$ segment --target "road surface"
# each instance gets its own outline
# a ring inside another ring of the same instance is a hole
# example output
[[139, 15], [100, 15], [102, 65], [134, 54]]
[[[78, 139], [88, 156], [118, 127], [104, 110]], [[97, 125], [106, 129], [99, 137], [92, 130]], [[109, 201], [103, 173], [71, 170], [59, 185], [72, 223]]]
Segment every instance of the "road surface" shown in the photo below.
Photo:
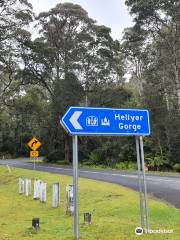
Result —
[[[146, 174], [148, 194], [152, 195], [160, 199], [173, 205], [178, 208], [180, 208], [180, 177], [176, 176], [161, 176]], [[106, 170], [79, 169], [79, 176], [85, 178], [92, 179], [118, 184], [138, 191], [138, 180], [137, 173], [128, 173], [120, 171]], [[72, 176], [72, 169], [68, 167], [51, 166], [39, 164], [36, 164], [36, 170], [47, 172], [55, 173]], [[13, 166], [15, 167], [29, 169], [33, 169], [33, 164], [28, 162], [24, 160], [0, 160], [0, 164], [5, 165]]]

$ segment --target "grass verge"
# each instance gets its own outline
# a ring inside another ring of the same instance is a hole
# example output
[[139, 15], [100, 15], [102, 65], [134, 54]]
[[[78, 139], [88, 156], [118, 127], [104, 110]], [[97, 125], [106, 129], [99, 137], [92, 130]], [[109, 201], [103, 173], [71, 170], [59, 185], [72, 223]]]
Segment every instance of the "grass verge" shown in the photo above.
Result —
[[[55, 240], [73, 240], [73, 218], [65, 215], [65, 190], [66, 184], [72, 184], [72, 177], [65, 176], [35, 171], [12, 168], [10, 173], [6, 167], [0, 166], [0, 239], [3, 240]], [[164, 203], [160, 202], [155, 199], [149, 199], [149, 205], [150, 219], [151, 229], [160, 229], [173, 230], [173, 234], [145, 234], [141, 236], [136, 236], [134, 232], [135, 228], [139, 225], [139, 196], [136, 192], [117, 185], [90, 180], [79, 179], [79, 206], [80, 240], [123, 240], [148, 239], [155, 240], [159, 239], [168, 240], [176, 240], [180, 239], [180, 211], [177, 209]], [[42, 205], [39, 201], [35, 201], [30, 197], [26, 197], [18, 194], [18, 180], [19, 176], [28, 177], [32, 178], [37, 177], [46, 181], [48, 185], [47, 203]], [[61, 182], [61, 205], [59, 209], [53, 209], [51, 206], [51, 185], [55, 182]], [[85, 226], [83, 223], [83, 212], [92, 212], [92, 226]], [[40, 217], [40, 229], [37, 233], [31, 229], [31, 221], [33, 217]]]

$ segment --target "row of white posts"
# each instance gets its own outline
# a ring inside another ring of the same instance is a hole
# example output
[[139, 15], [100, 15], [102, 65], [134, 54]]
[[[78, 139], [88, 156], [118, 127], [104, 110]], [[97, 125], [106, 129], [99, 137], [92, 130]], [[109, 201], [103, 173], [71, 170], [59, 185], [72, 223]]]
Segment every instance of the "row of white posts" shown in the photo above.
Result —
[[[34, 184], [34, 188], [33, 199], [36, 200], [40, 200], [41, 203], [46, 203], [47, 199], [47, 183], [36, 178], [35, 177]], [[74, 206], [73, 189], [73, 185], [67, 185], [66, 188], [66, 214], [69, 215], [73, 215], [74, 213]], [[19, 194], [24, 194], [25, 196], [29, 196], [32, 194], [31, 185], [31, 179], [27, 178], [27, 179], [20, 177], [19, 180]], [[52, 206], [53, 208], [57, 208], [60, 207], [60, 184], [58, 183], [54, 183], [52, 186]]]

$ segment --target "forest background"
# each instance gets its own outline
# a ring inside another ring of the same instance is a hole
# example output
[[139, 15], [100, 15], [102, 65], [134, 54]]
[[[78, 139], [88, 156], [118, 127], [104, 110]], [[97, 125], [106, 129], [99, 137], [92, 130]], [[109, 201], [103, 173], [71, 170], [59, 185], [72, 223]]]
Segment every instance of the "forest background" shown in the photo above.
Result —
[[[145, 156], [146, 166], [151, 170], [171, 170], [180, 171], [180, 4], [179, 0], [125, 0], [126, 4], [134, 20], [134, 25], [124, 30], [124, 34], [121, 40], [111, 38], [111, 29], [105, 26], [98, 25], [96, 21], [89, 17], [87, 11], [77, 4], [68, 3], [58, 4], [47, 12], [42, 12], [36, 16], [30, 3], [26, 0], [1, 0], [0, 5], [0, 157], [16, 157], [29, 156], [28, 142], [34, 135], [43, 143], [40, 152], [47, 162], [59, 162], [63, 164], [71, 163], [72, 147], [71, 138], [62, 128], [59, 121], [69, 106], [82, 106], [128, 108], [147, 108], [150, 112], [152, 133], [150, 137], [144, 137]], [[79, 159], [82, 164], [94, 166], [104, 166], [124, 169], [136, 167], [135, 139], [131, 137], [79, 137]], [[33, 26], [39, 33], [34, 40], [28, 26]], [[128, 74], [130, 78], [128, 80], [124, 77]]]

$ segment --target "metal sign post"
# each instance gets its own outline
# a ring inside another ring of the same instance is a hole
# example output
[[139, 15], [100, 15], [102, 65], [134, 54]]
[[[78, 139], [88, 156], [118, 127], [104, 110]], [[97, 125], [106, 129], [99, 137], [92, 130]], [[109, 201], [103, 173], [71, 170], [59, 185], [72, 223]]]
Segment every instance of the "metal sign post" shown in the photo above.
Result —
[[74, 232], [75, 240], [78, 240], [79, 238], [78, 214], [78, 138], [76, 134], [74, 137], [73, 135], [73, 183], [74, 205]]
[[36, 160], [34, 156], [34, 171], [36, 168], [35, 163], [36, 165]]
[[138, 180], [139, 186], [140, 202], [140, 207], [141, 223], [141, 228], [145, 229], [144, 228], [144, 212], [143, 197], [143, 192], [142, 179], [141, 166], [140, 153], [139, 138], [140, 137], [136, 136], [136, 147], [137, 157], [138, 173]]
[[33, 159], [33, 167], [35, 171], [36, 168], [36, 159], [37, 159], [39, 155], [39, 151], [30, 151], [30, 157], [34, 158]]
[[[140, 204], [141, 222], [141, 226], [144, 230], [145, 226], [144, 221], [144, 215], [145, 213], [146, 221], [146, 227], [148, 231], [150, 228], [149, 223], [149, 219], [148, 202], [147, 188], [145, 172], [144, 156], [143, 139], [143, 137], [141, 136], [137, 136], [136, 139], [137, 160], [138, 170], [138, 178], [139, 186], [140, 200]], [[144, 209], [145, 206], [145, 211]]]
[[146, 219], [146, 224], [147, 230], [151, 229], [149, 227], [149, 218], [148, 203], [147, 187], [146, 180], [145, 171], [144, 156], [143, 140], [143, 137], [141, 136], [139, 137], [140, 143], [140, 149], [141, 155], [142, 171], [143, 175], [144, 191], [144, 197], [145, 203]]

